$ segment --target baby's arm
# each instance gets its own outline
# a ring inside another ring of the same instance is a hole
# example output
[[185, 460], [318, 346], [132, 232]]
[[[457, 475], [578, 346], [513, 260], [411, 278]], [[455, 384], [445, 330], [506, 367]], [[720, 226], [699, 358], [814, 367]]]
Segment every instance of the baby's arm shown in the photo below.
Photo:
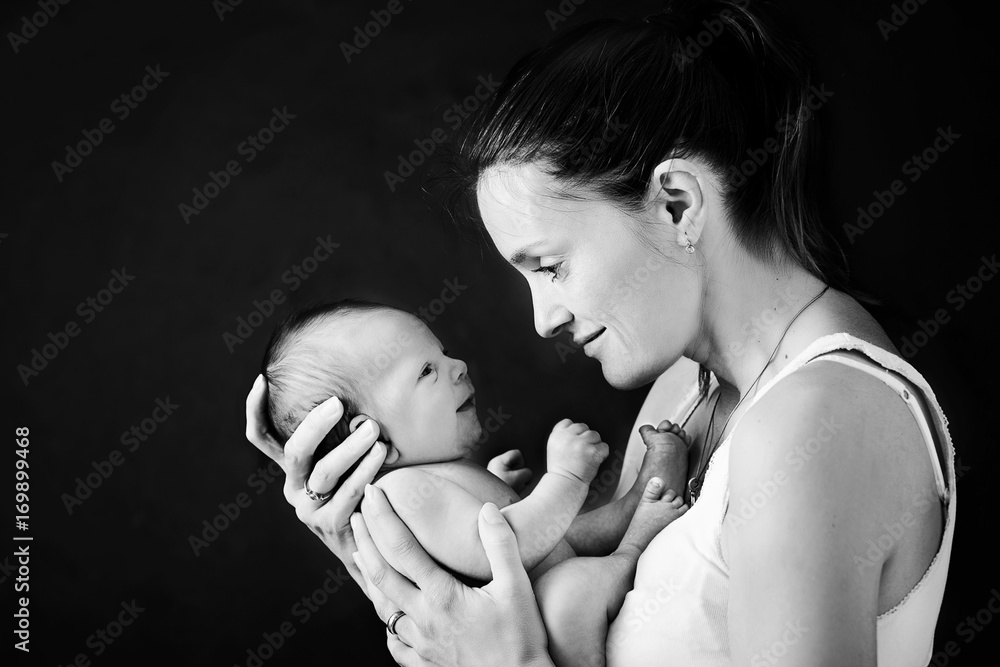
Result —
[[638, 429], [646, 448], [640, 471], [632, 487], [624, 496], [605, 505], [578, 516], [566, 534], [566, 540], [580, 556], [602, 556], [610, 554], [618, 547], [623, 537], [650, 479], [657, 477], [664, 481], [664, 490], [672, 490], [678, 495], [683, 496], [686, 488], [688, 445], [686, 433], [677, 425], [665, 420], [655, 429], [648, 424]]
[[[562, 539], [586, 498], [590, 482], [609, 449], [595, 432], [564, 419], [555, 427], [549, 440], [548, 471], [528, 498], [500, 508], [516, 535], [522, 562], [527, 570], [532, 570], [548, 556]], [[484, 502], [458, 484], [425, 469], [404, 467], [386, 474], [376, 484], [383, 489], [396, 512], [431, 556], [454, 572], [483, 581], [492, 579], [491, 569], [479, 538], [478, 515]]]

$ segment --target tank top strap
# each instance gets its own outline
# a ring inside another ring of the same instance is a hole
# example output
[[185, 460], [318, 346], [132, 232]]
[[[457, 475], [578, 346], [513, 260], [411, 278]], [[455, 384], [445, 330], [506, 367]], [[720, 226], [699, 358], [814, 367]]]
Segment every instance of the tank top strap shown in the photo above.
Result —
[[911, 381], [900, 373], [889, 370], [882, 365], [854, 351], [835, 350], [817, 355], [808, 361], [806, 365], [817, 361], [826, 360], [844, 364], [870, 374], [877, 378], [894, 390], [911, 411], [925, 442], [931, 463], [938, 495], [942, 499], [947, 500], [949, 492], [944, 470], [947, 465], [947, 458], [933, 426], [933, 417], [919, 391], [911, 391], [915, 386]]

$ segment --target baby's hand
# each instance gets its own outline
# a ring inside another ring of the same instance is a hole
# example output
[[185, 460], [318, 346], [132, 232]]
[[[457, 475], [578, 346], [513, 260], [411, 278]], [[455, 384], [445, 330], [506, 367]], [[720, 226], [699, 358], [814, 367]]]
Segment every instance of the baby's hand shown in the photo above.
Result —
[[548, 472], [559, 474], [570, 479], [574, 479], [589, 485], [596, 475], [600, 465], [609, 454], [609, 448], [597, 432], [590, 430], [586, 424], [575, 423], [567, 418], [557, 423], [549, 437], [547, 448], [547, 464]]
[[522, 453], [515, 448], [493, 458], [487, 466], [487, 470], [503, 481], [517, 493], [522, 491], [532, 476], [532, 471], [526, 467]]

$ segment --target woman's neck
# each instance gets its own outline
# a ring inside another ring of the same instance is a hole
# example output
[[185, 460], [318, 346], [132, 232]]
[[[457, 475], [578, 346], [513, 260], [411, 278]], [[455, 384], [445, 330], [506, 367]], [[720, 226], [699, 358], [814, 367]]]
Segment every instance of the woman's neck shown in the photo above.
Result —
[[[801, 315], [797, 315], [811, 300], [822, 292], [825, 284], [800, 266], [787, 262], [781, 266], [767, 265], [745, 257], [735, 262], [723, 262], [716, 275], [706, 277], [702, 310], [702, 333], [688, 357], [698, 362], [715, 374], [723, 388], [737, 389], [740, 396], [744, 396], [764, 369], [759, 384], [765, 383], [795, 354], [816, 338], [824, 323], [823, 298], [813, 302]], [[795, 319], [786, 334], [786, 327]]]

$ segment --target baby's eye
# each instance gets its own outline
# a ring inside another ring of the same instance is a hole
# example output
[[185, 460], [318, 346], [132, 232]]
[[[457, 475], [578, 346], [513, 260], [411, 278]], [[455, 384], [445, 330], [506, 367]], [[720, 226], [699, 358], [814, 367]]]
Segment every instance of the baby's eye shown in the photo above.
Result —
[[429, 364], [428, 364], [423, 367], [423, 368], [420, 375], [420, 379], [428, 375], [433, 371], [433, 367]]

